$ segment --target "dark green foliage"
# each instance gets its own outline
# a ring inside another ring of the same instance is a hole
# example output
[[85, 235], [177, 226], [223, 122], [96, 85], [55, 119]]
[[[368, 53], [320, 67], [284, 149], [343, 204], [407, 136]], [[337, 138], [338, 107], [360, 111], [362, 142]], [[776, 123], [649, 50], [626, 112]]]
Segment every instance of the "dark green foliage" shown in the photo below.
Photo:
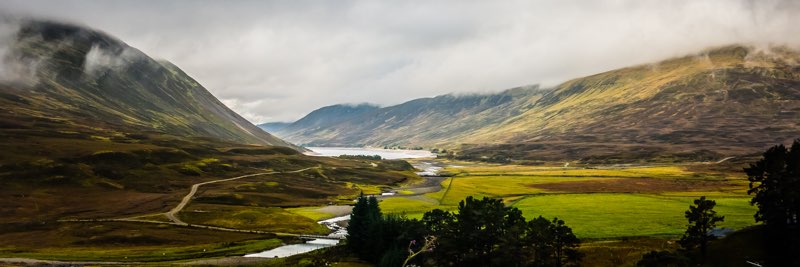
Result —
[[500, 199], [483, 198], [479, 200], [469, 197], [459, 203], [459, 210], [456, 214], [436, 209], [424, 214], [422, 221], [429, 235], [437, 236], [437, 244], [435, 249], [427, 255], [428, 262], [435, 266], [561, 266], [579, 263], [581, 255], [575, 249], [580, 242], [563, 221], [556, 218], [550, 221], [542, 217], [526, 222], [518, 209], [505, 207]]
[[553, 238], [552, 244], [555, 251], [554, 258], [555, 256], [556, 266], [571, 265], [576, 265], [580, 260], [583, 255], [575, 249], [580, 245], [580, 240], [572, 233], [572, 229], [566, 225], [564, 221], [557, 218], [554, 218], [550, 227], [550, 231], [552, 232]]
[[419, 220], [410, 220], [398, 215], [391, 214], [383, 216], [380, 211], [376, 197], [365, 197], [362, 193], [353, 209], [348, 227], [347, 248], [363, 259], [382, 266], [400, 266], [408, 254], [403, 248], [413, 240], [422, 239], [422, 234], [426, 231], [424, 226]]
[[377, 266], [380, 267], [392, 267], [401, 266], [405, 258], [407, 253], [402, 249], [396, 248], [387, 250], [385, 253], [383, 253]]
[[425, 226], [430, 232], [432, 234], [438, 236], [443, 236], [450, 229], [449, 226], [453, 224], [455, 218], [452, 213], [439, 209], [434, 209], [434, 210], [427, 212], [423, 215], [422, 221]]
[[666, 251], [651, 251], [651, 252], [644, 254], [641, 260], [637, 263], [637, 267], [686, 267], [690, 265], [689, 260], [685, 257], [677, 253]]
[[528, 246], [527, 248], [530, 252], [529, 261], [533, 262], [535, 266], [560, 266], [567, 265], [579, 262], [582, 255], [575, 249], [579, 245], [580, 241], [565, 224], [563, 220], [556, 218], [550, 221], [540, 216], [526, 223], [527, 231], [525, 237], [525, 242]]
[[754, 195], [751, 203], [759, 208], [755, 216], [756, 221], [763, 221], [766, 226], [767, 244], [765, 244], [770, 255], [770, 264], [777, 265], [800, 265], [800, 230], [798, 230], [800, 222], [800, 175], [800, 139], [793, 141], [791, 148], [787, 150], [785, 146], [779, 145], [772, 147], [765, 152], [762, 159], [744, 169], [750, 182], [748, 194]]
[[368, 199], [364, 196], [362, 192], [352, 210], [350, 220], [347, 228], [348, 232], [347, 239], [347, 245], [350, 250], [357, 253], [364, 250], [366, 246], [371, 223], [368, 207]]
[[421, 221], [407, 219], [401, 216], [393, 215], [381, 216], [377, 201], [374, 197], [365, 198], [362, 193], [353, 209], [348, 229], [347, 248], [363, 259], [382, 266], [400, 266], [405, 258], [409, 255], [407, 249], [419, 249], [426, 237], [436, 237], [436, 243], [433, 250], [414, 258], [410, 263], [434, 266], [564, 266], [575, 265], [580, 261], [581, 255], [576, 249], [580, 241], [563, 221], [555, 218], [551, 221], [541, 216], [527, 223], [519, 209], [505, 206], [501, 199], [483, 198], [479, 200], [470, 196], [459, 203], [458, 213], [453, 213], [437, 209], [425, 213]]
[[521, 232], [510, 232], [506, 230], [519, 228], [525, 221], [518, 209], [505, 207], [500, 200], [485, 198], [478, 200], [470, 196], [459, 203], [459, 212], [455, 216], [455, 222], [450, 226], [453, 230], [452, 235], [440, 237], [440, 242], [451, 242], [457, 247], [459, 252], [451, 259], [456, 266], [482, 266], [510, 264], [512, 259], [500, 257], [504, 249], [513, 249], [521, 236]]
[[724, 221], [724, 216], [715, 215], [717, 213], [713, 209], [716, 204], [716, 202], [712, 200], [706, 200], [705, 196], [702, 196], [698, 199], [694, 200], [694, 205], [690, 205], [688, 210], [684, 213], [689, 223], [685, 233], [679, 242], [684, 249], [691, 250], [699, 247], [702, 257], [705, 257], [709, 241], [716, 239], [714, 235], [710, 233], [715, 227], [716, 223]]
[[750, 182], [750, 189], [747, 194], [753, 194], [752, 204], [757, 205], [759, 209], [755, 215], [756, 221], [762, 221], [768, 225], [798, 225], [800, 210], [800, 139], [794, 141], [790, 151], [782, 145], [775, 146], [769, 149], [763, 154], [763, 158], [748, 168], [744, 168]]

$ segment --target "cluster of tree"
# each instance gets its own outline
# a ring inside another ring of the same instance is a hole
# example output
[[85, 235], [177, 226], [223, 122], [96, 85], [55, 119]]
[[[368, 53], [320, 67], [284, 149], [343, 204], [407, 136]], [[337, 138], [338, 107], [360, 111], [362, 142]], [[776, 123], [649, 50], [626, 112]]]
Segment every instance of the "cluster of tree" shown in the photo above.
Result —
[[354, 207], [348, 229], [347, 247], [358, 256], [379, 266], [405, 266], [410, 263], [425, 266], [564, 266], [575, 265], [580, 261], [581, 255], [576, 249], [581, 242], [563, 221], [556, 218], [551, 221], [540, 216], [527, 222], [518, 209], [505, 206], [500, 199], [477, 199], [469, 197], [459, 203], [458, 212], [450, 212], [437, 209], [425, 213], [422, 220], [410, 219], [395, 215], [382, 215], [378, 206], [378, 201], [373, 197], [366, 198], [362, 196]]
[[750, 182], [748, 194], [753, 194], [751, 203], [759, 208], [755, 215], [755, 220], [764, 223], [768, 242], [765, 249], [769, 254], [768, 264], [778, 266], [800, 266], [800, 224], [800, 184], [800, 139], [794, 141], [790, 149], [782, 145], [778, 145], [768, 149], [760, 160], [744, 169]]
[[346, 159], [369, 160], [382, 160], [382, 157], [379, 155], [340, 155], [339, 158]]

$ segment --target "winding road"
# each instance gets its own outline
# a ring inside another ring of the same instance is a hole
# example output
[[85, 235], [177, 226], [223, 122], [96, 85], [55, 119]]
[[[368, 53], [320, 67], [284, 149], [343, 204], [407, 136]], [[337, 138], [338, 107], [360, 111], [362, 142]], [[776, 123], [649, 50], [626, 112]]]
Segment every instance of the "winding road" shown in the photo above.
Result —
[[174, 223], [180, 225], [188, 225], [188, 224], [179, 219], [176, 215], [179, 212], [189, 203], [196, 193], [199, 187], [203, 185], [234, 180], [251, 177], [263, 175], [267, 175], [281, 173], [297, 173], [302, 172], [307, 170], [319, 168], [320, 167], [311, 167], [293, 171], [283, 172], [274, 171], [270, 172], [251, 174], [239, 176], [231, 178], [222, 179], [198, 183], [191, 186], [190, 192], [185, 196], [179, 204], [168, 212], [164, 213], [167, 218]]

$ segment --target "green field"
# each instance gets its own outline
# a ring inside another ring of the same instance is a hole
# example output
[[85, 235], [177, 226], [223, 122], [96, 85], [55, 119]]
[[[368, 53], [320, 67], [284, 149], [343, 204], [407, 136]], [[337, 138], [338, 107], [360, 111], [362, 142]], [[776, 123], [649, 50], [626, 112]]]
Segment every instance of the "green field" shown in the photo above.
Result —
[[[513, 205], [521, 210], [526, 218], [531, 218], [541, 215], [548, 217], [557, 217], [564, 220], [571, 226], [577, 236], [585, 238], [607, 238], [639, 236], [680, 235], [686, 230], [686, 220], [683, 215], [694, 198], [684, 197], [671, 197], [643, 194], [552, 194], [524, 198]], [[749, 205], [749, 198], [713, 198], [717, 203], [715, 210], [720, 214], [725, 216], [725, 221], [717, 226], [728, 228], [738, 229], [754, 224], [753, 214], [756, 210]]]
[[528, 219], [541, 215], [549, 218], [558, 217], [566, 221], [580, 238], [600, 239], [649, 236], [679, 236], [685, 231], [686, 223], [684, 213], [695, 198], [704, 195], [717, 202], [716, 211], [727, 218], [718, 227], [738, 229], [755, 224], [753, 217], [756, 208], [749, 205], [750, 197], [746, 194], [747, 184], [745, 177], [733, 171], [706, 171], [703, 166], [675, 166], [599, 168], [571, 168], [478, 164], [464, 163], [457, 167], [446, 170], [457, 175], [443, 181], [441, 191], [411, 198], [391, 198], [381, 201], [381, 208], [386, 213], [400, 213], [412, 218], [421, 218], [424, 212], [436, 208], [453, 211], [457, 210], [458, 202], [469, 196], [481, 197], [504, 198], [507, 205], [519, 208]]

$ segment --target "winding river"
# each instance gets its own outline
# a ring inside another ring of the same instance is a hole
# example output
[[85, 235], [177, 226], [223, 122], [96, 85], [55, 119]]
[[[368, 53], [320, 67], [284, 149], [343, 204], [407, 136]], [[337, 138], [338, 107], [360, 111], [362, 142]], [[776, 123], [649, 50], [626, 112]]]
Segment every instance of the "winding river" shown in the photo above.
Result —
[[269, 250], [257, 253], [248, 254], [243, 257], [253, 257], [276, 258], [285, 257], [308, 252], [321, 248], [333, 246], [338, 244], [340, 238], [343, 238], [347, 233], [346, 228], [339, 225], [339, 222], [349, 220], [350, 215], [345, 215], [317, 222], [329, 228], [333, 232], [327, 235], [330, 239], [322, 238], [308, 240], [304, 243], [287, 245], [282, 246]]
[[[244, 255], [245, 257], [281, 258], [308, 252], [318, 249], [333, 246], [338, 244], [340, 239], [347, 235], [346, 228], [341, 226], [341, 222], [349, 220], [350, 215], [346, 215], [317, 222], [324, 225], [332, 231], [326, 238], [311, 239], [303, 243], [286, 245], [262, 252]], [[331, 147], [306, 147], [312, 151], [305, 154], [316, 156], [325, 156], [330, 157], [344, 155], [378, 155], [385, 159], [431, 158], [437, 157], [428, 151], [424, 150], [408, 150], [365, 148]], [[434, 166], [430, 166], [430, 163], [422, 163], [428, 165], [422, 166], [414, 166], [425, 170], [419, 174], [422, 176], [433, 176], [440, 168]], [[438, 182], [434, 181], [434, 185], [438, 186]]]

